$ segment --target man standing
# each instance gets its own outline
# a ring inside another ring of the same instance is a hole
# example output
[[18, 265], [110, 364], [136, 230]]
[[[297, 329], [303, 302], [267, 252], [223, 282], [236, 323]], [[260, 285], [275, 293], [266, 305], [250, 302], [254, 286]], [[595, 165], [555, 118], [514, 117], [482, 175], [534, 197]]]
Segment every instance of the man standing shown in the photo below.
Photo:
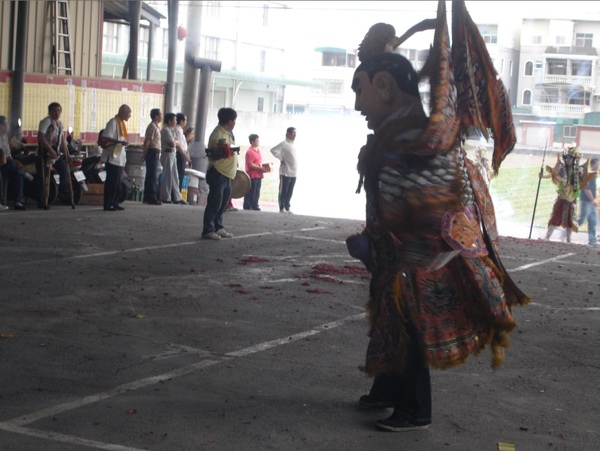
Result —
[[163, 168], [162, 179], [160, 190], [161, 201], [165, 203], [173, 203], [187, 205], [187, 202], [182, 197], [179, 188], [179, 182], [177, 170], [177, 165], [175, 153], [178, 151], [180, 144], [177, 138], [176, 125], [176, 114], [170, 112], [165, 114], [163, 127], [161, 131], [161, 163]]
[[599, 166], [599, 158], [592, 158], [590, 161], [590, 171], [589, 178], [580, 194], [580, 216], [577, 225], [582, 226], [586, 220], [588, 223], [588, 245], [594, 245], [598, 244], [596, 231], [597, 227], [598, 209], [598, 202], [596, 201], [597, 187], [597, 173]]
[[247, 149], [245, 157], [245, 170], [251, 181], [251, 186], [249, 191], [244, 198], [243, 206], [244, 210], [251, 210], [260, 211], [258, 202], [259, 202], [262, 180], [264, 177], [264, 173], [268, 171], [262, 166], [262, 156], [259, 147], [259, 136], [256, 134], [249, 135], [250, 147]]
[[191, 164], [191, 158], [188, 152], [188, 143], [189, 141], [185, 134], [185, 130], [187, 130], [187, 118], [185, 114], [181, 113], [177, 113], [176, 118], [176, 125], [175, 129], [176, 133], [176, 137], [178, 144], [176, 155], [176, 162], [179, 185], [179, 190], [182, 190], [183, 179], [185, 175], [185, 169], [187, 163]]
[[286, 139], [273, 148], [269, 151], [280, 161], [280, 171], [279, 169], [280, 179], [279, 194], [278, 198], [280, 213], [292, 213], [290, 209], [290, 204], [296, 182], [297, 168], [297, 157], [294, 143], [296, 136], [296, 129], [293, 127], [289, 127], [286, 132]]
[[161, 110], [157, 108], [151, 110], [150, 114], [151, 118], [151, 122], [146, 128], [142, 159], [146, 165], [146, 173], [144, 183], [144, 197], [143, 201], [151, 205], [161, 205], [162, 203], [158, 197], [158, 164], [160, 155], [161, 141], [161, 137], [159, 125], [162, 121], [163, 117]]
[[209, 167], [206, 174], [206, 179], [209, 189], [204, 215], [202, 237], [203, 239], [218, 240], [222, 238], [232, 238], [233, 234], [224, 230], [223, 215], [226, 210], [231, 194], [231, 181], [235, 178], [237, 171], [237, 154], [230, 149], [234, 143], [232, 132], [236, 124], [237, 112], [231, 108], [220, 108], [217, 114], [219, 122], [209, 137], [206, 151], [208, 157]]
[[418, 88], [419, 78], [409, 61], [401, 55], [386, 52], [375, 54], [363, 60], [355, 72], [352, 84], [356, 97], [355, 107], [366, 119], [368, 128], [373, 130], [359, 156], [360, 185], [366, 190], [366, 229], [346, 240], [350, 254], [364, 262], [372, 276], [367, 311], [370, 325], [368, 346], [364, 371], [375, 378], [370, 393], [360, 398], [359, 405], [369, 408], [394, 407], [391, 417], [376, 422], [380, 430], [405, 431], [427, 428], [431, 421], [431, 393], [429, 368], [450, 368], [461, 364], [488, 345], [493, 350], [493, 366], [499, 366], [503, 360], [509, 333], [515, 326], [511, 313], [512, 304], [528, 302], [528, 298], [518, 290], [504, 269], [495, 248], [497, 234], [493, 229], [491, 199], [481, 176], [455, 138], [437, 149], [427, 132], [438, 125], [424, 113]]
[[68, 153], [65, 140], [63, 123], [59, 120], [62, 113], [62, 108], [59, 103], [55, 102], [48, 105], [48, 116], [42, 120], [39, 124], [37, 137], [38, 141], [38, 146], [36, 162], [36, 167], [37, 173], [41, 175], [41, 181], [38, 199], [38, 208], [49, 209], [47, 193], [48, 185], [50, 175], [50, 166], [54, 166], [58, 172], [60, 177], [59, 190], [61, 197], [70, 198], [69, 185], [69, 172], [65, 161], [60, 157], [61, 153], [68, 159]]
[[[25, 171], [21, 163], [13, 159], [12, 157], [8, 135], [8, 122], [6, 116], [0, 116], [0, 171], [3, 177], [7, 178], [12, 185], [13, 191], [15, 193], [14, 206], [14, 210], [25, 210], [23, 195], [23, 186], [24, 180], [27, 176], [31, 177]], [[4, 207], [0, 203], [0, 210]]]
[[125, 148], [128, 144], [128, 135], [126, 123], [131, 116], [132, 110], [128, 105], [124, 104], [118, 109], [118, 114], [107, 122], [102, 137], [109, 144], [102, 151], [102, 155], [101, 159], [105, 162], [106, 176], [104, 187], [104, 211], [112, 211], [125, 210], [119, 204], [119, 196], [122, 188], [124, 167], [126, 163], [126, 153]]

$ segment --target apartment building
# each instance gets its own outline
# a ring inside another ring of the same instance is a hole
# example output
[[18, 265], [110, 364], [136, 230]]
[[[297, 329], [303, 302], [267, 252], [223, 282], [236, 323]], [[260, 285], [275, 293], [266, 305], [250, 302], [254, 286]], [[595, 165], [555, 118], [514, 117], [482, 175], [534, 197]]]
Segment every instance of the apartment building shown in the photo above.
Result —
[[[180, 39], [177, 45], [177, 60], [175, 74], [175, 109], [180, 107], [183, 93], [185, 40], [191, 37], [199, 30], [199, 57], [221, 61], [221, 71], [213, 73], [209, 108], [229, 106], [239, 111], [278, 113], [284, 111], [286, 89], [289, 85], [298, 87], [305, 97], [311, 88], [320, 87], [321, 83], [305, 78], [297, 77], [287, 71], [286, 51], [287, 43], [285, 6], [278, 2], [262, 1], [205, 1], [201, 2], [179, 2]], [[167, 81], [168, 38], [168, 21], [163, 19], [160, 27], [155, 29], [141, 24], [139, 48], [138, 68], [139, 78], [157, 81]], [[120, 78], [127, 55], [129, 27], [117, 22], [104, 22], [104, 32], [102, 60], [102, 76]], [[146, 3], [168, 17], [166, 1], [147, 1]], [[151, 73], [147, 73], [148, 49], [151, 38], [153, 42]]]
[[585, 147], [600, 148], [596, 143], [600, 137], [594, 126], [600, 124], [600, 93], [595, 90], [599, 80], [598, 61], [598, 52], [600, 48], [600, 21], [584, 19], [536, 19], [523, 19], [521, 36], [518, 96], [517, 106], [515, 115], [522, 125], [521, 141], [526, 144], [540, 146], [555, 143], [559, 144], [575, 142]]
[[[179, 20], [182, 28], [197, 27], [200, 31], [200, 57], [222, 61], [222, 71], [213, 73], [210, 107], [233, 106], [239, 111], [340, 116], [354, 115], [354, 98], [351, 88], [352, 75], [358, 63], [357, 50], [360, 34], [352, 45], [342, 41], [333, 33], [316, 46], [298, 51], [303, 36], [293, 36], [291, 32], [294, 15], [292, 2], [248, 1], [205, 1], [201, 2], [180, 2]], [[582, 19], [552, 18], [522, 18], [517, 15], [490, 14], [486, 11], [474, 11], [472, 16], [482, 35], [497, 71], [506, 86], [513, 110], [518, 143], [526, 146], [541, 147], [573, 142], [600, 147], [600, 140], [593, 135], [598, 144], [590, 144], [589, 134], [600, 121], [600, 101], [595, 90], [598, 79], [598, 50], [600, 46], [600, 20], [590, 17]], [[125, 24], [105, 22], [104, 29], [102, 76], [120, 77], [126, 54], [128, 32]], [[165, 24], [154, 31], [154, 53], [150, 80], [166, 81], [168, 46], [168, 32]], [[398, 49], [419, 71], [427, 59], [430, 40], [422, 39], [418, 42], [408, 41]], [[178, 42], [175, 93], [175, 101], [178, 108], [182, 96], [184, 40]], [[147, 51], [151, 27], [140, 31], [139, 78], [146, 78]], [[166, 1], [148, 1], [150, 5], [167, 16]], [[424, 82], [420, 88], [425, 106], [429, 105], [429, 86]], [[389, 16], [390, 24], [398, 21]], [[295, 41], [296, 45], [292, 51], [289, 46]], [[310, 22], [305, 31], [310, 34]]]

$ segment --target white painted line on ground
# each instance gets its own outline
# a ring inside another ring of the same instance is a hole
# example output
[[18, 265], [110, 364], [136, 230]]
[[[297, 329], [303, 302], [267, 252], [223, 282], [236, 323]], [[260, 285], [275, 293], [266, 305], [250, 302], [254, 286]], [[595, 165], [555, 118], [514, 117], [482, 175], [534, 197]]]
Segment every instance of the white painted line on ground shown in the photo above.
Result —
[[161, 375], [146, 378], [118, 386], [110, 390], [51, 407], [4, 422], [0, 423], [0, 429], [3, 429], [5, 425], [22, 426], [26, 425], [47, 417], [53, 416], [74, 409], [98, 402], [99, 401], [110, 398], [122, 393], [135, 390], [158, 383], [165, 380], [181, 376], [222, 362], [224, 360], [211, 360], [207, 359], [185, 367], [183, 367]]
[[541, 307], [546, 309], [558, 311], [562, 310], [569, 311], [600, 311], [600, 307], [556, 307], [548, 305], [546, 305], [534, 302], [530, 302], [526, 305], [530, 306], [534, 306]]
[[[43, 263], [50, 263], [60, 261], [77, 260], [111, 256], [115, 255], [173, 248], [200, 244], [204, 240], [198, 239], [199, 240], [151, 246], [102, 252], [64, 257], [49, 258], [34, 261], [12, 262], [0, 266], [0, 269], [9, 268], [13, 268], [16, 266], [22, 266]], [[271, 235], [285, 235], [305, 231], [324, 229], [327, 227], [313, 227], [315, 228], [290, 230], [291, 231], [282, 230], [235, 236], [231, 239], [243, 239]]]
[[[346, 244], [346, 242], [344, 241], [332, 239], [319, 238], [315, 237], [303, 236], [297, 235], [293, 235], [293, 238], [308, 240], [313, 241], [330, 242], [338, 244]], [[278, 233], [281, 234], [283, 233]]]
[[525, 265], [509, 270], [508, 271], [509, 273], [521, 271], [528, 269], [532, 267], [538, 266], [567, 258], [574, 255], [578, 255], [575, 253], [570, 253], [566, 254], [551, 258], [532, 263]]
[[17, 426], [8, 425], [1, 428], [6, 431], [31, 437], [39, 438], [43, 440], [51, 440], [71, 445], [75, 445], [113, 451], [143, 451], [142, 449], [127, 447], [119, 445], [111, 444], [85, 439], [79, 437], [46, 431], [38, 430]]
[[352, 321], [366, 317], [366, 313], [360, 313], [362, 314], [355, 315], [336, 321], [318, 326], [313, 329], [301, 332], [290, 336], [267, 342], [266, 342], [240, 350], [224, 354], [228, 357], [237, 357], [246, 356], [258, 352], [264, 351], [271, 348], [293, 342], [319, 333], [325, 330], [330, 330]]
[[283, 345], [338, 327], [346, 323], [367, 317], [365, 312], [328, 323], [323, 324], [312, 329], [279, 339], [270, 341], [236, 351], [228, 353], [221, 360], [205, 360], [172, 371], [161, 375], [146, 378], [121, 385], [110, 390], [44, 409], [4, 422], [0, 422], [0, 430], [43, 439], [107, 450], [124, 451], [140, 451], [136, 449], [84, 439], [78, 437], [55, 433], [48, 431], [41, 431], [23, 427], [36, 421], [91, 404], [128, 392], [142, 388], [184, 375], [230, 360], [235, 357], [242, 357]]

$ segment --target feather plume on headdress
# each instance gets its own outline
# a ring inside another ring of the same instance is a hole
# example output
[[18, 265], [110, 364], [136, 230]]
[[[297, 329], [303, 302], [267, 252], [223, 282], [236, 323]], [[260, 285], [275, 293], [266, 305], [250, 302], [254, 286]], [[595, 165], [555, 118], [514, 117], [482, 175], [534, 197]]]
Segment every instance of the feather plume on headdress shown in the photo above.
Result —
[[463, 1], [452, 1], [452, 46], [448, 34], [445, 1], [439, 0], [436, 19], [427, 19], [412, 27], [400, 37], [396, 37], [394, 26], [382, 23], [375, 24], [371, 27], [359, 46], [358, 58], [362, 62], [374, 54], [386, 51], [393, 51], [415, 33], [431, 29], [435, 30], [434, 42], [428, 59], [419, 74], [420, 80], [428, 76], [431, 86], [431, 100], [430, 125], [421, 140], [427, 139], [426, 146], [428, 152], [435, 153], [447, 150], [455, 141], [459, 132], [465, 132], [468, 126], [476, 126], [488, 140], [490, 132], [494, 140], [494, 149], [492, 157], [492, 169], [496, 176], [503, 160], [513, 149], [516, 142], [516, 138], [507, 91], [495, 69], [480, 32], [467, 11]]

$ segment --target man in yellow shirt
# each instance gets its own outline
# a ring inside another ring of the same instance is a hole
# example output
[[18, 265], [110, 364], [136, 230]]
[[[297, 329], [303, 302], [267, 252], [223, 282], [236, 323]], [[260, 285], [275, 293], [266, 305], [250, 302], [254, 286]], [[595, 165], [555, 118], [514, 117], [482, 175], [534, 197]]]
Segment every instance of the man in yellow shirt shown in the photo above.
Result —
[[223, 238], [230, 238], [234, 235], [224, 230], [223, 215], [226, 210], [231, 193], [231, 181], [235, 178], [238, 165], [236, 153], [230, 150], [230, 146], [235, 145], [232, 131], [236, 124], [237, 112], [231, 108], [221, 108], [217, 114], [219, 123], [209, 137], [207, 151], [209, 166], [206, 175], [206, 182], [210, 188], [205, 209], [202, 235], [202, 239], [219, 240]]

